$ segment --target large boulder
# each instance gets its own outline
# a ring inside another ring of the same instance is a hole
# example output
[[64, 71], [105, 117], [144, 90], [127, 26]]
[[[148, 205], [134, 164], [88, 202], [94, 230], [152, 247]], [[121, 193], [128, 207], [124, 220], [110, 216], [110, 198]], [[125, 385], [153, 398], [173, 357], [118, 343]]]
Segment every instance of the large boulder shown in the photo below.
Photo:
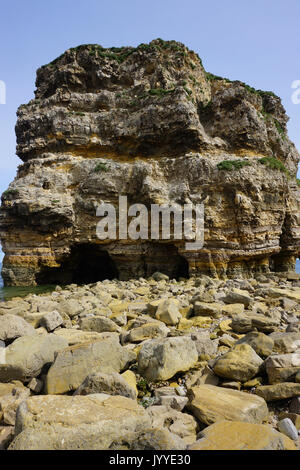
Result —
[[0, 339], [6, 343], [11, 342], [17, 338], [24, 336], [31, 336], [36, 334], [36, 330], [26, 321], [21, 317], [16, 315], [6, 314], [1, 316], [0, 317]]
[[178, 324], [178, 323], [182, 316], [179, 310], [177, 301], [173, 299], [165, 299], [167, 300], [162, 300], [158, 305], [155, 316], [157, 320], [159, 320], [170, 326]]
[[43, 335], [23, 336], [17, 339], [5, 349], [5, 356], [0, 366], [0, 381], [7, 382], [12, 380], [29, 381], [30, 379], [39, 375], [45, 365], [50, 365], [54, 360], [55, 354], [64, 349], [68, 344], [66, 340], [53, 334]]
[[259, 386], [255, 389], [255, 393], [259, 396], [263, 398], [267, 401], [273, 401], [282, 400], [294, 397], [300, 396], [300, 383], [284, 382], [285, 383], [280, 383], [269, 385], [265, 385]]
[[141, 342], [147, 339], [152, 339], [158, 337], [166, 337], [171, 330], [162, 322], [149, 322], [135, 328], [132, 328], [129, 332], [122, 335], [122, 342], [125, 343], [129, 342], [132, 343], [136, 343]]
[[254, 377], [259, 371], [263, 361], [249, 344], [240, 344], [235, 346], [230, 351], [219, 358], [214, 365], [213, 369], [216, 375], [226, 378], [244, 382]]
[[195, 365], [198, 359], [198, 353], [195, 345], [190, 337], [171, 337], [173, 338], [157, 339], [150, 340], [143, 345], [138, 355], [138, 370], [140, 374], [147, 379], [153, 381], [167, 380], [173, 376], [178, 372], [183, 371], [187, 371]]
[[136, 399], [137, 395], [136, 389], [130, 386], [126, 380], [119, 374], [114, 372], [110, 373], [97, 372], [93, 374], [89, 374], [83, 382], [79, 387], [74, 393], [74, 395], [87, 395], [99, 393], [104, 393], [110, 395], [118, 395], [128, 397], [126, 398]]
[[85, 317], [80, 320], [79, 325], [81, 330], [86, 331], [91, 331], [100, 333], [105, 332], [118, 332], [120, 331], [120, 327], [112, 320], [104, 316], [88, 316], [90, 317]]
[[188, 444], [192, 443], [196, 440], [197, 422], [194, 417], [186, 413], [182, 413], [168, 406], [152, 406], [147, 409], [147, 411], [151, 419], [151, 423], [154, 428], [167, 429], [174, 434], [178, 435], [181, 438]]
[[227, 421], [221, 421], [211, 425], [200, 432], [199, 439], [189, 447], [189, 450], [296, 450], [295, 444], [283, 434], [276, 431], [269, 425], [255, 424], [235, 421], [231, 422]]
[[188, 407], [192, 414], [204, 424], [209, 425], [215, 422], [224, 420], [233, 421], [243, 421], [253, 423], [261, 423], [268, 415], [268, 409], [265, 400], [259, 397], [243, 392], [211, 385], [199, 385], [188, 390], [188, 396], [190, 401]]
[[232, 304], [236, 303], [238, 304], [242, 304], [247, 308], [250, 304], [252, 300], [251, 296], [250, 296], [248, 291], [243, 290], [235, 288], [233, 290], [228, 292], [222, 299], [226, 304]]
[[126, 448], [128, 442], [130, 447], [142, 432], [147, 432], [151, 427], [150, 418], [147, 412], [133, 400], [119, 396], [99, 396], [95, 395], [85, 396], [48, 396], [32, 396], [22, 403], [18, 410], [15, 430], [17, 435], [9, 448], [15, 450], [97, 450]]
[[240, 339], [235, 343], [236, 345], [243, 344], [247, 344], [251, 346], [258, 355], [262, 357], [266, 357], [270, 355], [274, 346], [274, 340], [268, 336], [263, 333], [253, 331], [255, 332], [250, 332]]
[[[67, 328], [61, 328], [63, 329], [55, 330], [54, 334], [67, 340], [69, 347], [77, 344], [81, 344], [94, 341], [103, 339], [104, 335], [107, 337], [109, 332], [103, 333], [99, 333], [92, 331], [84, 331], [75, 329]], [[113, 333], [109, 336], [114, 336], [119, 337], [118, 333]]]
[[300, 351], [300, 333], [298, 332], [273, 332], [275, 333], [271, 333], [270, 337], [273, 339], [274, 343], [274, 351], [280, 354], [291, 353], [292, 353], [298, 350]]
[[300, 372], [300, 353], [294, 353], [290, 354], [283, 354], [271, 356], [268, 357], [265, 362], [266, 371], [268, 375], [269, 384], [273, 384], [281, 382], [286, 382], [293, 381], [297, 373]]
[[125, 368], [129, 363], [134, 361], [136, 357], [135, 353], [121, 346], [117, 340], [113, 338], [110, 338], [101, 340], [77, 345], [69, 347], [57, 354], [55, 361], [49, 369], [46, 380], [46, 390], [48, 394], [62, 394], [78, 388], [89, 374], [97, 372], [109, 373], [114, 372], [118, 373]]

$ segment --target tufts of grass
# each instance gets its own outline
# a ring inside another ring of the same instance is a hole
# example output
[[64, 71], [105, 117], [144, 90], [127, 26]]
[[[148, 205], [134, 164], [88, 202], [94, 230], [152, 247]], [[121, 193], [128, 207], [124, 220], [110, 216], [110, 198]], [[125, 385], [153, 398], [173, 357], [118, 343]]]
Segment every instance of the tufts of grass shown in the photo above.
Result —
[[279, 134], [283, 141], [284, 140], [286, 139], [286, 135], [284, 130], [277, 119], [274, 118], [274, 123], [277, 130]]
[[169, 89], [155, 88], [157, 89], [151, 89], [147, 92], [151, 95], [162, 97], [171, 93], [175, 91], [175, 88]]
[[258, 160], [262, 164], [267, 166], [268, 168], [281, 171], [289, 175], [289, 171], [281, 161], [274, 157], [264, 157]]
[[108, 172], [109, 170], [109, 169], [105, 163], [98, 163], [94, 169], [94, 172], [98, 173], [99, 172]]
[[220, 170], [230, 171], [234, 170], [238, 170], [246, 166], [251, 166], [251, 164], [249, 161], [245, 160], [225, 160], [217, 164], [217, 168]]
[[254, 88], [250, 86], [243, 82], [235, 80], [235, 81], [228, 79], [228, 78], [215, 75], [208, 72], [206, 72], [206, 77], [209, 81], [218, 80], [222, 80], [228, 83], [238, 83], [244, 87], [248, 92], [255, 94], [263, 98], [263, 97], [267, 95], [272, 96], [276, 98], [278, 98], [278, 96], [271, 91], [265, 91], [257, 89]]
[[4, 200], [11, 197], [17, 197], [19, 195], [19, 191], [16, 189], [9, 189], [5, 191], [4, 191], [2, 195], [2, 197]]

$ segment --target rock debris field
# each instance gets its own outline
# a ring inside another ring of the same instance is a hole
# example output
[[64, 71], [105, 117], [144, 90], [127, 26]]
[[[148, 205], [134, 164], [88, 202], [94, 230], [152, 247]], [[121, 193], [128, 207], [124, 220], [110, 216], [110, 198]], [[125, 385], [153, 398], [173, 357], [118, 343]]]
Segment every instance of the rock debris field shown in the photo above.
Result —
[[251, 279], [217, 280], [204, 275], [176, 281], [157, 271], [151, 278], [126, 281], [108, 280], [83, 286], [73, 284], [44, 295], [31, 295], [0, 303], [0, 448], [12, 450], [46, 449], [175, 450], [219, 450], [224, 449], [299, 450], [300, 407], [300, 276], [294, 273], [260, 274]]

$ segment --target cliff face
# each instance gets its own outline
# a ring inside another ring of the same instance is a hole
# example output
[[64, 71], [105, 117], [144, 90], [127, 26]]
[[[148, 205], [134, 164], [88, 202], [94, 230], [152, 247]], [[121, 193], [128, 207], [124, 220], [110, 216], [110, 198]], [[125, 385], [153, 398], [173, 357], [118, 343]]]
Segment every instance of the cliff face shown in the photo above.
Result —
[[[53, 62], [37, 70], [35, 99], [19, 108], [16, 128], [18, 156], [23, 160], [16, 177], [2, 197], [1, 218], [1, 240], [5, 255], [2, 274], [6, 285], [24, 285], [49, 282], [87, 282], [116, 277], [121, 279], [149, 275], [158, 270], [172, 276], [191, 275], [201, 272], [219, 276], [248, 275], [256, 271], [290, 270], [300, 251], [299, 216], [300, 190], [297, 185], [296, 174], [299, 155], [286, 134], [287, 116], [279, 98], [272, 93], [253, 89], [238, 81], [233, 82], [206, 73], [198, 56], [179, 42], [156, 40], [136, 48], [104, 49], [96, 45], [88, 45], [69, 50]], [[205, 243], [202, 249], [194, 252], [185, 250], [185, 241], [99, 240], [96, 235], [96, 208], [100, 201], [118, 204], [118, 195], [127, 195], [129, 204], [183, 204], [188, 202], [205, 204]]]

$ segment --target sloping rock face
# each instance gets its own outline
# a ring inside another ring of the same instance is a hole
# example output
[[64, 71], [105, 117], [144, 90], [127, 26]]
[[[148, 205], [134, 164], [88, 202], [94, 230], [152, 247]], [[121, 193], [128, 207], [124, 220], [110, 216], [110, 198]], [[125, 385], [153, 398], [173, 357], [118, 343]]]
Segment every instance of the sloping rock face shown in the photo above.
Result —
[[[106, 49], [96, 45], [86, 45], [67, 50], [62, 56], [37, 71], [35, 98], [19, 108], [16, 129], [18, 154], [22, 161], [15, 179], [3, 195], [0, 225], [2, 246], [5, 253], [2, 274], [6, 285], [25, 285], [49, 282], [92, 282], [108, 278], [127, 279], [138, 276], [148, 276], [159, 270], [173, 277], [205, 273], [216, 276], [248, 275], [256, 271], [287, 271], [294, 267], [294, 262], [300, 251], [299, 218], [300, 193], [296, 181], [296, 173], [299, 155], [286, 134], [287, 116], [279, 98], [272, 93], [253, 89], [241, 82], [222, 79], [206, 72], [199, 57], [179, 42], [155, 40], [134, 48], [127, 47]], [[99, 240], [96, 235], [96, 207], [102, 201], [118, 205], [119, 195], [128, 195], [128, 204], [166, 204], [205, 203], [205, 241], [202, 250], [186, 251], [185, 240], [141, 240], [121, 239], [111, 240]]]

